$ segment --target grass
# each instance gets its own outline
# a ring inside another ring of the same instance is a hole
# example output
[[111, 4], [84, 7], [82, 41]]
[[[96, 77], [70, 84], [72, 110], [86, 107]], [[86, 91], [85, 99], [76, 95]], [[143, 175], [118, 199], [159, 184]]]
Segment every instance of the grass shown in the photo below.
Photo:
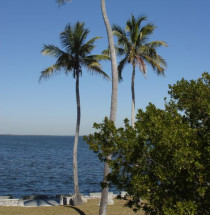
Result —
[[[0, 215], [97, 215], [99, 211], [99, 205], [98, 207], [99, 200], [97, 199], [92, 199], [94, 200], [90, 200], [82, 205], [76, 207], [70, 206], [60, 206], [40, 207], [0, 207]], [[137, 213], [134, 213], [131, 208], [124, 207], [125, 201], [121, 200], [116, 200], [115, 198], [114, 203], [114, 205], [110, 205], [108, 206], [107, 215], [141, 215], [145, 214], [141, 211]]]

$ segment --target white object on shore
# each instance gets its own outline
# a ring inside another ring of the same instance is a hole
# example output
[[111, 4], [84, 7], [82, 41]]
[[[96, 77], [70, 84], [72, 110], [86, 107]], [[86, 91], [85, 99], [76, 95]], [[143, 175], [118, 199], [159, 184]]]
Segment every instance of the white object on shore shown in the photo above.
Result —
[[[114, 195], [113, 192], [109, 192], [108, 195], [108, 205], [114, 205], [114, 200], [113, 199]], [[100, 194], [99, 198], [101, 198], [101, 194], [102, 193], [98, 193], [96, 194]], [[99, 206], [100, 204], [100, 200], [98, 204]]]
[[[90, 198], [101, 198], [101, 192], [96, 193], [98, 192], [94, 193], [90, 193]], [[108, 192], [108, 195], [114, 196], [113, 192]]]
[[[101, 197], [101, 193], [99, 192], [97, 193], [90, 193], [90, 195], [88, 196], [82, 196], [82, 200], [84, 204], [85, 203], [89, 200], [87, 199], [100, 199]], [[64, 196], [60, 198], [60, 205], [71, 205], [71, 202], [72, 196]], [[108, 195], [108, 205], [114, 205], [114, 203], [113, 199], [116, 195], [113, 194], [113, 192], [109, 192]], [[100, 200], [99, 203], [100, 205]]]
[[82, 199], [83, 203], [87, 203], [88, 200], [87, 199], [85, 196], [82, 196]]
[[121, 194], [120, 194], [123, 199], [127, 194], [127, 192], [123, 191], [121, 191]]
[[0, 206], [24, 206], [23, 200], [19, 199], [0, 199]]

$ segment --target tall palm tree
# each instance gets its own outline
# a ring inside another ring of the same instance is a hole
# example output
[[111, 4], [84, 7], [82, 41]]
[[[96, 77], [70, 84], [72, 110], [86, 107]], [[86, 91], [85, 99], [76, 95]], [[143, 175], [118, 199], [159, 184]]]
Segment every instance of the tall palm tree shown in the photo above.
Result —
[[[101, 0], [101, 6], [102, 14], [106, 28], [110, 50], [110, 54], [112, 71], [112, 88], [111, 103], [110, 114], [110, 118], [114, 123], [116, 119], [117, 107], [118, 87], [118, 79], [117, 64], [113, 35], [112, 30], [109, 21], [106, 10], [105, 0]], [[108, 187], [102, 189], [101, 202], [100, 204], [99, 215], [106, 215], [108, 200]], [[107, 184], [107, 182], [106, 178], [110, 171], [109, 167], [107, 162], [105, 162], [104, 167], [104, 173], [103, 182]], [[56, 2], [60, 5], [61, 5], [67, 2], [71, 2], [71, 0], [56, 0]], [[110, 155], [107, 159], [111, 159]]]
[[67, 75], [71, 72], [76, 80], [76, 91], [77, 113], [77, 117], [75, 137], [74, 143], [73, 158], [74, 187], [74, 193], [73, 204], [78, 205], [82, 203], [81, 196], [79, 192], [78, 180], [77, 159], [77, 153], [78, 141], [80, 125], [81, 112], [80, 105], [79, 82], [79, 78], [82, 74], [82, 69], [83, 67], [92, 73], [97, 73], [108, 79], [108, 75], [102, 70], [99, 61], [102, 60], [107, 59], [107, 56], [103, 55], [90, 55], [91, 51], [95, 48], [94, 42], [101, 37], [95, 37], [91, 39], [86, 42], [89, 31], [88, 29], [84, 27], [84, 23], [77, 22], [74, 26], [67, 25], [64, 31], [60, 34], [60, 38], [64, 51], [57, 47], [53, 45], [45, 45], [41, 54], [53, 56], [58, 60], [51, 66], [47, 68], [41, 73], [40, 80], [48, 78], [55, 73], [63, 69]]
[[140, 70], [145, 75], [147, 71], [146, 63], [152, 66], [153, 70], [155, 70], [158, 75], [163, 74], [166, 67], [166, 63], [164, 59], [157, 53], [157, 48], [163, 46], [167, 47], [166, 43], [162, 41], [157, 41], [147, 42], [149, 36], [154, 32], [155, 27], [152, 23], [142, 26], [143, 21], [147, 20], [147, 17], [143, 16], [136, 19], [132, 14], [132, 18], [127, 21], [125, 29], [124, 29], [117, 25], [113, 25], [113, 34], [117, 37], [118, 41], [118, 45], [116, 49], [119, 56], [123, 56], [122, 60], [119, 63], [118, 67], [119, 79], [122, 79], [122, 72], [126, 64], [132, 64], [132, 76], [131, 87], [132, 99], [131, 120], [131, 124], [134, 128], [135, 114], [135, 92], [134, 88], [135, 84], [135, 69], [138, 65]]
[[[106, 27], [109, 45], [110, 50], [110, 54], [112, 70], [112, 91], [111, 100], [110, 117], [110, 121], [111, 119], [114, 123], [116, 119], [117, 107], [118, 87], [118, 80], [117, 63], [115, 49], [113, 35], [111, 25], [110, 25], [106, 10], [105, 0], [101, 0], [101, 8], [104, 21]], [[106, 215], [108, 200], [108, 186], [102, 189], [101, 201], [100, 204], [99, 215]], [[105, 162], [104, 167], [104, 172], [103, 183], [107, 183], [107, 176], [110, 172], [110, 170], [109, 166], [107, 162]], [[106, 160], [110, 160], [112, 156], [108, 156]]]

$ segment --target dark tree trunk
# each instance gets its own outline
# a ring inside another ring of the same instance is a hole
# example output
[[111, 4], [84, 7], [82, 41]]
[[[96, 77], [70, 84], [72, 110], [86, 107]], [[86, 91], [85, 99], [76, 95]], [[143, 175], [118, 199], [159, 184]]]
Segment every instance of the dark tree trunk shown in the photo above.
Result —
[[132, 98], [131, 113], [131, 126], [134, 127], [135, 119], [135, 66], [133, 63], [133, 70], [132, 75], [131, 88]]

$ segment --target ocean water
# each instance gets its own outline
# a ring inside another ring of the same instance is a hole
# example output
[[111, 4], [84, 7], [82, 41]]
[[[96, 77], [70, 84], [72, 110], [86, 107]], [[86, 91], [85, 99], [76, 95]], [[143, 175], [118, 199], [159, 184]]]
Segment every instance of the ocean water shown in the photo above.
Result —
[[[26, 195], [45, 195], [68, 194], [73, 193], [73, 181], [72, 160], [72, 156], [74, 137], [68, 136], [26, 136], [0, 135], [0, 195], [12, 195], [16, 197], [20, 197]], [[96, 154], [89, 150], [89, 146], [83, 141], [82, 137], [79, 138], [78, 153], [78, 168], [80, 193], [84, 194], [88, 194], [91, 192], [101, 192], [100, 184], [103, 176], [103, 164], [98, 159]]]

